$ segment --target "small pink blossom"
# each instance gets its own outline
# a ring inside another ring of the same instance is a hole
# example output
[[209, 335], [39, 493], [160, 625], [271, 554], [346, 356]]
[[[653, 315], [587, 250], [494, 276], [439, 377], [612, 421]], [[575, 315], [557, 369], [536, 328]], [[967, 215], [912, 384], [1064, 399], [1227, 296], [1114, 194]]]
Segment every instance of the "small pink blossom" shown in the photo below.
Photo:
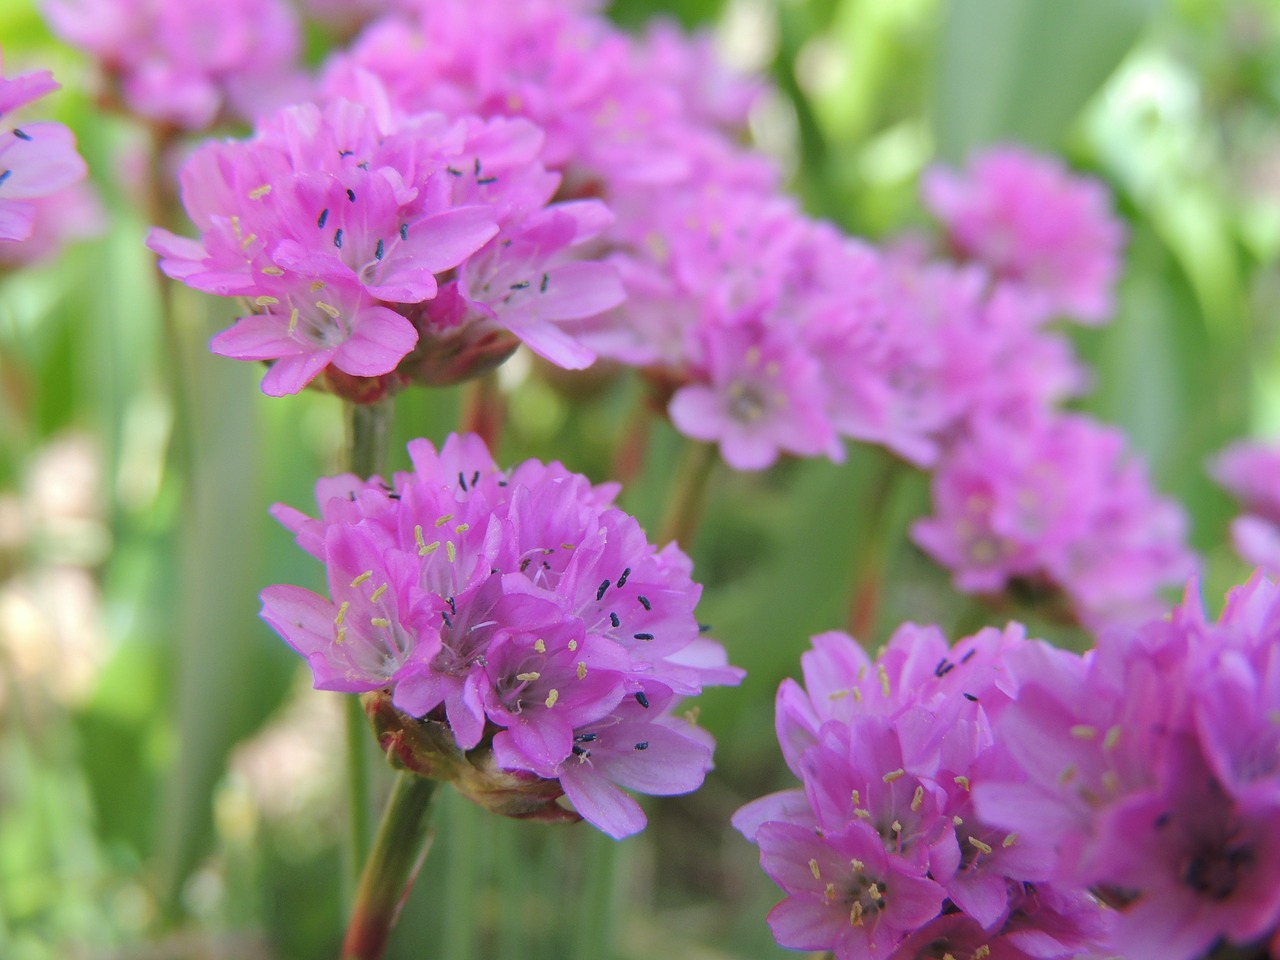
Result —
[[959, 257], [985, 265], [998, 279], [1014, 286], [1049, 315], [1063, 314], [1086, 323], [1104, 323], [1112, 312], [1113, 290], [1119, 270], [1124, 231], [1112, 213], [1107, 193], [1099, 182], [1070, 174], [1057, 159], [1035, 155], [1016, 145], [997, 146], [972, 158], [965, 173], [938, 166], [927, 172], [921, 184], [925, 204], [944, 226], [949, 244]]

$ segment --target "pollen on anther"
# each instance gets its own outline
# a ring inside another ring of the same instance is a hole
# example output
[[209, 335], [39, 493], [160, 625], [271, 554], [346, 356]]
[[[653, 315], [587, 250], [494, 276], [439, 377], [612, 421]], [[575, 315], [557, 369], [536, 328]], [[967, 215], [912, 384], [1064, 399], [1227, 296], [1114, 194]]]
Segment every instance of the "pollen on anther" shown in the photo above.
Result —
[[446, 541], [445, 545], [449, 563], [452, 563], [456, 561], [457, 555], [456, 548], [453, 541]]
[[984, 854], [990, 854], [993, 852], [993, 848], [988, 844], [975, 837], [970, 836], [968, 839], [969, 844]]
[[546, 696], [545, 704], [548, 709], [554, 707], [559, 697], [558, 690], [554, 689], [549, 691], [547, 698]]
[[1092, 739], [1096, 737], [1098, 732], [1096, 727], [1085, 724], [1078, 724], [1071, 727], [1069, 731], [1072, 736], [1078, 739]]
[[369, 619], [372, 626], [380, 628], [389, 628], [392, 622], [386, 618], [377, 617]]
[[350, 601], [343, 601], [340, 605], [334, 621], [336, 625], [340, 625], [344, 622], [347, 612], [350, 607]]
[[341, 314], [339, 310], [336, 306], [320, 301], [316, 301], [314, 305], [332, 318], [336, 320], [340, 318]]
[[464, 533], [470, 529], [470, 525], [465, 523], [455, 525], [454, 529], [455, 533], [460, 534]]
[[954, 782], [966, 791], [970, 790], [971, 783], [968, 777], [960, 775], [954, 777]]
[[521, 673], [516, 675], [516, 679], [522, 682], [532, 682], [538, 680], [540, 677], [540, 673], [535, 671]]
[[1017, 833], [1011, 833], [1006, 836], [1002, 842], [1002, 847], [1007, 849], [1015, 844], [1018, 838]]
[[924, 792], [923, 786], [918, 785], [915, 790], [910, 806], [910, 808], [913, 812], [917, 812], [921, 809]]
[[1103, 744], [1104, 750], [1111, 750], [1115, 748], [1121, 736], [1121, 728], [1118, 724], [1108, 729], [1104, 737]]
[[811, 858], [808, 862], [809, 869], [815, 880], [821, 880], [821, 873], [819, 865], [816, 859]]
[[883, 664], [879, 664], [877, 669], [882, 695], [886, 698], [890, 696], [891, 690], [890, 682], [886, 668]]
[[373, 572], [371, 569], [365, 571], [357, 576], [350, 582], [350, 586], [354, 588], [369, 580], [373, 577]]
[[903, 768], [899, 768], [883, 775], [882, 780], [886, 783], [891, 783], [905, 775], [905, 771]]
[[575, 640], [570, 640], [567, 645], [568, 650], [571, 652], [575, 652], [578, 648], [578, 642]]
[[270, 266], [262, 268], [261, 273], [268, 276], [279, 277], [284, 276], [285, 271], [279, 267], [273, 266]]
[[263, 184], [249, 191], [248, 195], [249, 199], [257, 201], [271, 192], [272, 188], [271, 184]]
[[388, 583], [384, 582], [373, 591], [370, 596], [370, 601], [375, 603], [388, 591]]
[[538, 653], [545, 654], [546, 648], [545, 640], [539, 637], [534, 644], [534, 650]]
[[449, 522], [454, 518], [454, 514], [450, 513], [451, 514], [446, 514], [436, 519], [435, 526], [438, 528], [443, 526]]
[[584, 661], [578, 661], [576, 673], [579, 680], [583, 680], [587, 676], [588, 670]]

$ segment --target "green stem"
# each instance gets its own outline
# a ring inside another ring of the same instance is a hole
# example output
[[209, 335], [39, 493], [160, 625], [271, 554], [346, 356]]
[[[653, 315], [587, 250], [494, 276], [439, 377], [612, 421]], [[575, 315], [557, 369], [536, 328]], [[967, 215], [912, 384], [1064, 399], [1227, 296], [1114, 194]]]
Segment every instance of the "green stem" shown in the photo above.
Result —
[[395, 781], [371, 852], [359, 881], [352, 915], [342, 947], [341, 960], [379, 960], [383, 957], [389, 936], [430, 846], [429, 819], [430, 804], [437, 782], [403, 771]]
[[690, 547], [705, 505], [705, 496], [709, 480], [717, 461], [717, 449], [715, 445], [694, 441], [687, 441], [687, 446], [679, 464], [666, 515], [663, 521], [658, 543], [676, 542], [687, 552]]
[[883, 593], [884, 574], [888, 555], [891, 535], [899, 533], [891, 516], [890, 503], [895, 484], [901, 473], [902, 463], [896, 457], [885, 456], [878, 467], [865, 500], [866, 509], [864, 515], [870, 518], [872, 523], [860, 568], [853, 585], [849, 614], [849, 632], [863, 643], [868, 643], [874, 633]]
[[[347, 893], [353, 889], [368, 858], [372, 825], [370, 759], [372, 741], [366, 716], [358, 697], [348, 695], [345, 699], [345, 723], [348, 818], [348, 832], [345, 852]], [[389, 398], [371, 404], [358, 404], [347, 401], [344, 405], [346, 440], [343, 468], [365, 479], [386, 473], [388, 437], [394, 406]]]

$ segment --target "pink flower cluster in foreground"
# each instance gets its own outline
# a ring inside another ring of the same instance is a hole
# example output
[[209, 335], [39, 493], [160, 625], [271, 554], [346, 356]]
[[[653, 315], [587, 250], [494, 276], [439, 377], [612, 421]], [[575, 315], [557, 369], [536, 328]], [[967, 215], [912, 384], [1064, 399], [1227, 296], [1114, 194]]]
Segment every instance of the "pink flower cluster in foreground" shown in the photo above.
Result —
[[292, 7], [282, 0], [224, 0], [214, 9], [188, 0], [43, 0], [43, 10], [51, 26], [64, 39], [97, 59], [129, 111], [152, 121], [189, 130], [203, 130], [227, 114], [250, 120], [265, 108], [283, 104], [306, 87], [296, 71], [302, 36]]
[[436, 112], [404, 114], [391, 106], [378, 79], [360, 73], [345, 97], [285, 109], [263, 121], [249, 141], [208, 143], [196, 152], [181, 172], [183, 203], [202, 236], [193, 241], [156, 228], [149, 241], [167, 274], [205, 292], [244, 298], [259, 309], [213, 339], [214, 352], [241, 359], [274, 361], [262, 384], [270, 395], [294, 394], [329, 367], [351, 377], [370, 378], [391, 374], [421, 340], [432, 341], [477, 328], [508, 330], [551, 361], [566, 367], [585, 367], [595, 355], [562, 332], [557, 323], [610, 308], [623, 296], [612, 267], [576, 259], [572, 250], [599, 233], [609, 221], [608, 211], [596, 200], [550, 204], [560, 179], [541, 164], [543, 134], [525, 120], [450, 119]]
[[1213, 477], [1240, 501], [1245, 513], [1233, 520], [1231, 527], [1232, 540], [1237, 553], [1250, 565], [1264, 568], [1270, 575], [1280, 577], [1280, 443], [1267, 443], [1240, 441], [1229, 446], [1216, 457], [1210, 467]]
[[59, 88], [50, 73], [43, 71], [6, 79], [2, 75], [3, 61], [0, 57], [0, 116], [4, 129], [0, 131], [0, 244], [28, 241], [35, 235], [40, 222], [50, 219], [47, 205], [57, 203], [57, 197], [87, 174], [86, 164], [77, 152], [73, 133], [63, 124], [47, 121], [24, 122], [15, 126], [10, 113]]
[[318, 688], [355, 693], [390, 688], [395, 706], [410, 716], [446, 720], [461, 750], [490, 743], [498, 767], [534, 778], [556, 780], [581, 816], [615, 838], [641, 830], [646, 820], [638, 805], [619, 787], [662, 796], [695, 790], [711, 765], [711, 738], [671, 712], [678, 699], [699, 693], [704, 685], [738, 683], [743, 672], [728, 665], [720, 645], [702, 636], [693, 612], [701, 589], [690, 580], [691, 561], [673, 544], [656, 551], [635, 520], [611, 504], [616, 486], [598, 486], [554, 463], [526, 462], [508, 471], [499, 470], [477, 436], [451, 436], [438, 453], [425, 439], [409, 444], [414, 472], [397, 474], [390, 485], [346, 475], [318, 482], [319, 520], [280, 505], [275, 512], [303, 548], [326, 565], [330, 597], [283, 584], [263, 590], [263, 617], [309, 662]]
[[760, 846], [762, 867], [788, 894], [768, 917], [776, 939], [786, 947], [834, 951], [837, 960], [860, 958], [986, 957], [1019, 960], [1117, 955], [1129, 960], [1192, 960], [1228, 943], [1258, 957], [1280, 949], [1280, 588], [1259, 575], [1231, 593], [1219, 621], [1207, 621], [1193, 596], [1170, 617], [1103, 634], [1096, 649], [1082, 656], [1025, 639], [1019, 627], [984, 631], [950, 648], [936, 628], [903, 627], [874, 662], [845, 635], [822, 634], [802, 660], [807, 688], [786, 680], [778, 693], [778, 733], [785, 758], [805, 787], [759, 799], [738, 812], [734, 824]]

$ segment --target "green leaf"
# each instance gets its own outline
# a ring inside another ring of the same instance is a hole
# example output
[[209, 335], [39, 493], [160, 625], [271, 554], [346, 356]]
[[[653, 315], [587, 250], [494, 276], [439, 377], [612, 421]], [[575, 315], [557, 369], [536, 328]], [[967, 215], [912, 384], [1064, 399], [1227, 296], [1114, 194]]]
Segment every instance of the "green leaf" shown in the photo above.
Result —
[[1073, 0], [1067, 3], [1050, 0], [949, 0], [940, 35], [934, 93], [933, 127], [940, 156], [960, 163], [973, 148], [1002, 139], [1015, 139], [1040, 148], [1059, 145], [1083, 106], [1101, 86], [1138, 39], [1148, 7], [1148, 0]]

